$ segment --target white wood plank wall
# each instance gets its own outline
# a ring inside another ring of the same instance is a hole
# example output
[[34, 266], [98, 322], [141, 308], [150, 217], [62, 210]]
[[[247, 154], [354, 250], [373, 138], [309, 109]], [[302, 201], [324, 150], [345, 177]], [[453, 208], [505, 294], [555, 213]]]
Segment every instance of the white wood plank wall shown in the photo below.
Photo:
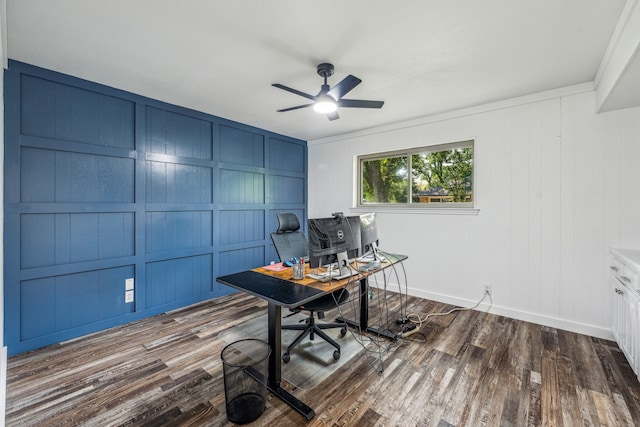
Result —
[[609, 320], [609, 296], [607, 284], [610, 246], [640, 249], [640, 108], [596, 114], [595, 93], [584, 84], [572, 87], [432, 117], [309, 143], [309, 217], [327, 216], [334, 211], [357, 214], [354, 205], [355, 155], [471, 139], [475, 140], [475, 175], [477, 215], [461, 215], [378, 212], [382, 248], [410, 255], [406, 267], [410, 294], [466, 306], [472, 305], [482, 297], [482, 283], [491, 283], [494, 313], [611, 339]]

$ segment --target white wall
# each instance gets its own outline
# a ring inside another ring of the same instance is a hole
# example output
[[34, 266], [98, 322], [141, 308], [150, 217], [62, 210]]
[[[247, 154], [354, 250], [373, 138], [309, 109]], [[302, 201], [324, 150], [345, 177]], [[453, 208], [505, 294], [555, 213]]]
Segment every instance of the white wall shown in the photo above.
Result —
[[360, 154], [475, 139], [475, 179], [477, 215], [464, 215], [378, 212], [382, 249], [410, 255], [406, 265], [409, 294], [466, 306], [473, 305], [482, 295], [481, 283], [491, 283], [493, 295], [492, 312], [610, 339], [607, 277], [610, 246], [640, 249], [640, 166], [640, 108], [596, 114], [596, 99], [591, 85], [586, 84], [474, 108], [328, 139], [309, 142], [309, 217], [326, 216], [335, 210], [354, 214], [354, 157]]

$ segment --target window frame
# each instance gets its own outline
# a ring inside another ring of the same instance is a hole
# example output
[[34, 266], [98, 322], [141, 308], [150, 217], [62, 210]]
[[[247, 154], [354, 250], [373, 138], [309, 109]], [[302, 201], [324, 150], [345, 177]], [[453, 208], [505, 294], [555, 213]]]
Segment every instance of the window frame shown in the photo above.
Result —
[[[478, 212], [476, 198], [476, 148], [475, 139], [467, 139], [465, 140], [405, 149], [365, 154], [356, 156], [356, 179], [355, 210], [398, 211], [437, 213], [451, 213], [462, 214]], [[471, 202], [444, 202], [418, 203], [412, 202], [413, 194], [412, 184], [413, 180], [412, 156], [416, 154], [451, 150], [464, 147], [471, 147], [473, 151], [472, 174]], [[363, 202], [363, 162], [367, 161], [390, 158], [391, 157], [406, 157], [408, 166], [407, 177], [407, 203]]]

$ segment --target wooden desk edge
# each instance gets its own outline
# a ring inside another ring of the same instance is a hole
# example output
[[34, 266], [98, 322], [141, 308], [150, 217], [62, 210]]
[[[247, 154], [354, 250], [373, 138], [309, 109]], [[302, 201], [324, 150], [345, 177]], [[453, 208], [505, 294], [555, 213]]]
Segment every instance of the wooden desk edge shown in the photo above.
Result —
[[[351, 260], [353, 275], [344, 279], [322, 282], [306, 276], [313, 272], [324, 272], [326, 269], [322, 267], [315, 268], [311, 268], [309, 264], [305, 264], [305, 277], [299, 280], [293, 279], [292, 267], [281, 270], [273, 270], [266, 266], [252, 269], [252, 271], [281, 279], [293, 283], [305, 286], [309, 286], [322, 291], [329, 293], [346, 286], [351, 283], [355, 283], [370, 276], [407, 259], [407, 256], [403, 255], [389, 254], [385, 253], [386, 256], [396, 258], [392, 261], [386, 260], [382, 262], [380, 268], [370, 271], [363, 272], [356, 269], [359, 262], [354, 259]], [[367, 264], [363, 262], [359, 264]], [[354, 263], [357, 266], [354, 268]]]

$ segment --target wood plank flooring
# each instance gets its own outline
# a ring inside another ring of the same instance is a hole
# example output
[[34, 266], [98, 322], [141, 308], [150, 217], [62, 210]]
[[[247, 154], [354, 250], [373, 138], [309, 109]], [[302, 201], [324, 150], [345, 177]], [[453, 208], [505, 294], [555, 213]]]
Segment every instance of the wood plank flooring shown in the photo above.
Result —
[[[316, 410], [317, 416], [310, 422], [270, 394], [264, 414], [251, 425], [260, 426], [547, 426], [640, 426], [640, 385], [616, 343], [477, 311], [460, 311], [447, 316], [431, 317], [421, 328], [421, 333], [395, 342], [364, 338], [366, 349], [313, 390], [297, 390], [286, 382], [282, 385]], [[244, 294], [234, 294], [8, 359], [7, 409], [6, 426], [232, 426], [226, 419], [220, 353], [225, 344], [217, 334], [265, 312], [266, 303]], [[375, 291], [370, 319], [379, 325], [398, 317], [399, 295]], [[409, 296], [408, 312], [422, 314], [447, 311], [454, 307]]]

